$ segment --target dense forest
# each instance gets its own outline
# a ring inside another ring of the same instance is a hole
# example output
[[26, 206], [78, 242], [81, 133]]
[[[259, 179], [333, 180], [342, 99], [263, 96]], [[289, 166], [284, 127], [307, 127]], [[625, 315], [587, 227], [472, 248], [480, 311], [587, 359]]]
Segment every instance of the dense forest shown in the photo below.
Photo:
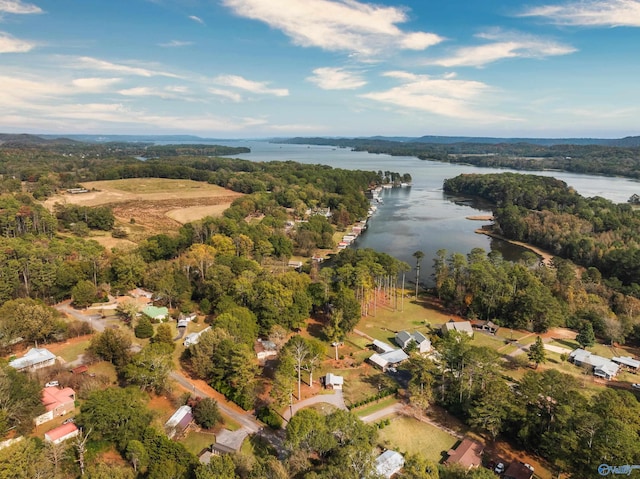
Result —
[[545, 145], [529, 143], [472, 143], [468, 142], [450, 143], [419, 142], [409, 141], [405, 142], [366, 138], [356, 139], [296, 138], [285, 141], [289, 143], [332, 145], [371, 153], [388, 154], [394, 156], [414, 156], [422, 160], [430, 160], [466, 164], [482, 167], [503, 168], [532, 171], [551, 170], [558, 170], [578, 173], [640, 178], [640, 147], [632, 141], [628, 146], [622, 146], [562, 144], [552, 145]]

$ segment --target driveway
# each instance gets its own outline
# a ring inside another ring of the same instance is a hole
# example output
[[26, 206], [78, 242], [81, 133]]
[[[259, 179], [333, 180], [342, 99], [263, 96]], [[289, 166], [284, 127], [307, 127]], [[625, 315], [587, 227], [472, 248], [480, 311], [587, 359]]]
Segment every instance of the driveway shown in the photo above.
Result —
[[77, 320], [89, 323], [94, 330], [99, 332], [103, 332], [107, 325], [106, 320], [102, 318], [102, 314], [89, 314], [89, 310], [80, 311], [70, 306], [71, 300], [66, 300], [53, 306], [55, 309]]
[[325, 403], [330, 404], [339, 409], [346, 410], [348, 409], [345, 404], [342, 390], [334, 390], [332, 394], [319, 394], [294, 404], [290, 407], [287, 407], [283, 414], [286, 424], [291, 419], [292, 411], [294, 416], [298, 410], [316, 404]]

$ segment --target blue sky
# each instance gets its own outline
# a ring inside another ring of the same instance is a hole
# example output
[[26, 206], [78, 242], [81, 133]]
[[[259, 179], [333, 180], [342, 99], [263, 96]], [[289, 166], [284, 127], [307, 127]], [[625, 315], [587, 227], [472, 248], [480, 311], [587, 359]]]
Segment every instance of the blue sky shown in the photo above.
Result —
[[0, 0], [0, 132], [62, 133], [189, 134], [221, 138], [250, 138], [279, 136], [446, 135], [553, 137], [619, 137], [640, 134], [640, 0], [383, 0], [377, 1], [339, 0]]

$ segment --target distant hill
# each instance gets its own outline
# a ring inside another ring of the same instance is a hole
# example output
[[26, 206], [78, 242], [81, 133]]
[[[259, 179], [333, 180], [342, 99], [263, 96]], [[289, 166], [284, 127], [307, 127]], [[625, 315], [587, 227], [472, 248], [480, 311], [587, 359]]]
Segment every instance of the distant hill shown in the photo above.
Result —
[[33, 146], [54, 145], [62, 145], [77, 144], [78, 142], [68, 138], [61, 138], [52, 136], [51, 138], [46, 138], [39, 136], [28, 134], [0, 134], [0, 146], [7, 147]]
[[[71, 134], [66, 137], [79, 141], [93, 143], [139, 143], [176, 142], [185, 143], [183, 142], [198, 143], [216, 141], [216, 139], [206, 138], [193, 135], [115, 135], [81, 134]], [[50, 138], [50, 135], [42, 135], [43, 138]]]

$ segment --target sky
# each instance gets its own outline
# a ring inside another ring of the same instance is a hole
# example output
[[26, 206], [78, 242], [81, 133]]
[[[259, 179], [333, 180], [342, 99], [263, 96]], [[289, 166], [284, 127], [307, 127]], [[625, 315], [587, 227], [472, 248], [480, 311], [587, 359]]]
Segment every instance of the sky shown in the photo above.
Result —
[[190, 134], [213, 138], [253, 138], [303, 136], [407, 136], [586, 137], [615, 138], [640, 134], [640, 0], [381, 0], [377, 2], [349, 0], [0, 0], [0, 133], [95, 134]]

